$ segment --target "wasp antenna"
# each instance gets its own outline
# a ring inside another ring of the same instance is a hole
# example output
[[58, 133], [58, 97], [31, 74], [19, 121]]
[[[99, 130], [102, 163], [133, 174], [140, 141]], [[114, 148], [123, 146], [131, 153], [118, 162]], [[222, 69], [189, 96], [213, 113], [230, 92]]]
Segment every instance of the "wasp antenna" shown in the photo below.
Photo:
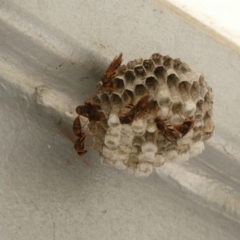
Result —
[[79, 158], [79, 156], [80, 156], [84, 163], [88, 166], [90, 166], [90, 164], [86, 161], [82, 155], [76, 154], [75, 153], [75, 158]]
[[80, 155], [80, 156], [84, 162], [87, 166], [90, 166], [90, 164], [85, 160], [83, 156]]
[[86, 144], [85, 146], [89, 147], [87, 148], [94, 146], [91, 144]]
[[75, 143], [76, 139], [72, 132], [71, 132], [66, 128], [61, 125], [59, 127], [60, 132], [66, 137], [73, 143]]

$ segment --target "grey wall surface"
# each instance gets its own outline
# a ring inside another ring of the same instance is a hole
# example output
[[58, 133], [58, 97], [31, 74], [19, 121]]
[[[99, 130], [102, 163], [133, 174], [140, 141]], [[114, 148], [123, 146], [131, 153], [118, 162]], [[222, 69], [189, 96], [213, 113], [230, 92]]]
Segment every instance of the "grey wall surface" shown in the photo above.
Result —
[[[88, 69], [97, 68], [101, 72], [109, 61], [120, 52], [123, 52], [125, 61], [141, 57], [148, 58], [153, 52], [159, 52], [164, 55], [168, 54], [172, 57], [178, 57], [190, 65], [193, 70], [203, 72], [207, 80], [214, 90], [215, 96], [215, 120], [217, 127], [217, 133], [235, 145], [240, 138], [240, 132], [235, 130], [238, 125], [239, 113], [234, 110], [233, 104], [239, 100], [239, 96], [236, 90], [239, 86], [239, 69], [240, 59], [239, 55], [228, 48], [207, 36], [200, 30], [190, 25], [178, 17], [162, 8], [160, 4], [149, 1], [113, 1], [79, 1], [75, 0], [67, 1], [56, 0], [50, 1], [2, 1], [0, 18], [38, 43], [49, 51], [61, 56], [68, 61], [76, 63]], [[59, 66], [52, 58], [50, 61], [41, 63]]]
[[136, 178], [121, 171], [101, 165], [97, 154], [90, 150], [85, 156], [91, 167], [86, 167], [80, 158], [76, 157], [71, 142], [60, 130], [59, 123], [69, 129], [75, 116], [75, 108], [96, 91], [95, 87], [107, 65], [118, 52], [123, 52], [125, 62], [140, 57], [148, 57], [155, 52], [181, 58], [190, 65], [192, 69], [202, 71], [215, 92], [215, 110], [216, 136], [234, 147], [239, 140], [238, 122], [239, 114], [235, 109], [239, 99], [239, 83], [238, 79], [240, 59], [238, 54], [210, 38], [169, 11], [150, 1], [62, 1], [58, 0], [46, 1], [0, 1], [0, 134], [0, 239], [173, 239], [239, 239], [240, 194], [239, 179], [239, 160], [230, 154], [223, 154], [214, 148], [214, 144], [207, 146], [205, 153], [180, 166], [170, 164], [148, 178]]

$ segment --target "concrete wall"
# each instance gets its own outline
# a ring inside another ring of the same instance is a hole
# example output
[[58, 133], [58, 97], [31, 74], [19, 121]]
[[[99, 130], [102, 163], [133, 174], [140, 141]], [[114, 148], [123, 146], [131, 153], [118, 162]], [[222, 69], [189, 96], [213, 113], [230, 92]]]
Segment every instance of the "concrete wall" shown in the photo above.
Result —
[[[207, 35], [185, 19], [180, 18], [160, 2], [142, 1], [62, 1], [58, 0], [46, 1], [2, 1], [0, 3], [0, 80], [1, 116], [0, 127], [2, 134], [0, 149], [1, 154], [0, 159], [0, 235], [2, 239], [160, 239], [238, 239], [240, 210], [239, 191], [239, 167], [236, 144], [240, 139], [238, 123], [239, 113], [235, 110], [240, 96], [237, 92], [240, 60], [239, 55], [230, 48]], [[88, 169], [74, 154], [71, 142], [61, 134], [58, 125], [60, 118], [64, 126], [70, 126], [75, 114], [75, 107], [93, 93], [102, 73], [112, 58], [123, 51], [125, 62], [140, 57], [148, 57], [155, 52], [181, 58], [195, 70], [202, 71], [215, 92], [215, 109], [216, 137], [211, 141], [204, 154], [180, 166], [174, 164], [166, 165], [155, 174], [145, 179], [139, 179], [118, 170], [100, 165], [97, 154], [90, 151], [86, 157], [92, 166]], [[228, 150], [228, 155], [218, 151], [216, 147]]]
[[[236, 90], [239, 86], [239, 67], [240, 60], [239, 55], [229, 48], [209, 37], [203, 32], [163, 8], [159, 3], [148, 1], [120, 1], [84, 1], [63, 1], [59, 0], [49, 1], [17, 1], [11, 0], [2, 5], [0, 18], [40, 44], [44, 46], [46, 51], [51, 51], [71, 62], [83, 66], [88, 69], [97, 68], [101, 72], [104, 66], [119, 52], [123, 52], [125, 61], [140, 57], [149, 57], [154, 51], [180, 58], [189, 64], [193, 70], [203, 72], [207, 80], [214, 90], [215, 96], [215, 120], [217, 128], [216, 133], [234, 144], [240, 139], [240, 132], [236, 131], [239, 116], [232, 106], [240, 98]], [[59, 64], [49, 59], [48, 63], [45, 60], [42, 64], [54, 66]]]

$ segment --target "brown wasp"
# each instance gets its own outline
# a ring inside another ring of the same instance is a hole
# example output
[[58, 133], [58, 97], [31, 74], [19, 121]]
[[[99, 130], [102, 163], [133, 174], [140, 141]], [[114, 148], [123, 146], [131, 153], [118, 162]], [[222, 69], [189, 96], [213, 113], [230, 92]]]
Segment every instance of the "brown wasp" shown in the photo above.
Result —
[[[84, 102], [84, 105], [81, 105], [76, 108], [76, 112], [80, 115], [86, 117], [90, 121], [95, 121], [95, 122], [106, 119], [106, 117], [102, 111], [100, 104], [95, 102], [88, 101], [88, 99]], [[111, 90], [115, 91], [116, 89], [113, 88], [112, 78], [116, 75], [116, 72], [123, 60], [122, 57], [122, 52], [117, 58], [116, 56], [105, 72], [102, 78], [102, 85], [105, 91], [106, 90]], [[94, 95], [95, 96], [96, 96], [98, 92]], [[92, 98], [94, 97], [90, 98], [89, 99], [94, 99]]]
[[86, 102], [86, 100], [84, 105], [81, 105], [76, 108], [76, 112], [80, 115], [85, 117], [88, 118], [89, 121], [96, 121], [105, 120], [106, 118], [106, 117], [102, 111], [100, 105], [101, 104], [96, 103]]
[[183, 137], [193, 128], [194, 124], [194, 120], [190, 119], [185, 119], [182, 124], [176, 125], [172, 124], [167, 124], [166, 122], [167, 118], [165, 119], [164, 120], [159, 117], [155, 117], [155, 122], [160, 134], [162, 134], [167, 140], [172, 141], [177, 140]]
[[74, 120], [73, 125], [73, 130], [74, 134], [78, 137], [78, 139], [74, 141], [74, 149], [76, 150], [78, 155], [82, 158], [85, 163], [85, 164], [89, 166], [89, 163], [84, 159], [82, 155], [83, 155], [88, 152], [87, 151], [85, 148], [85, 143], [86, 135], [83, 131], [82, 133], [82, 128], [80, 118], [79, 116]]
[[183, 123], [179, 125], [173, 125], [173, 126], [176, 130], [182, 134], [182, 138], [183, 137], [194, 127], [194, 120], [192, 119], [185, 119]]
[[117, 57], [115, 57], [105, 72], [102, 78], [102, 84], [103, 88], [109, 89], [113, 89], [113, 84], [111, 80], [115, 77], [117, 71], [121, 64], [123, 60], [122, 55], [122, 53], [119, 53], [121, 54]]
[[[74, 120], [73, 125], [73, 130], [74, 134], [79, 138], [75, 141], [74, 146], [75, 150], [77, 151], [78, 155], [80, 155], [86, 164], [89, 165], [82, 156], [83, 155], [87, 152], [84, 145], [86, 137], [86, 134], [82, 132], [81, 128], [83, 128], [81, 126], [80, 116], [83, 116], [87, 118], [88, 118], [89, 121], [97, 122], [101, 120], [105, 120], [107, 118], [101, 110], [100, 104], [96, 103], [88, 102], [86, 100], [84, 105], [81, 105], [76, 108], [76, 112], [77, 112], [79, 116]], [[102, 125], [100, 124], [99, 124], [100, 126]]]
[[95, 122], [95, 124], [99, 125], [99, 126], [103, 127], [103, 125], [97, 122], [106, 119], [106, 117], [102, 111], [101, 110], [100, 104], [96, 103], [88, 102], [86, 100], [84, 105], [81, 105], [76, 108], [76, 112], [77, 112], [79, 116], [74, 120], [73, 125], [73, 130], [74, 134], [79, 138], [75, 141], [74, 146], [74, 147], [78, 154], [79, 155], [81, 156], [86, 164], [89, 165], [82, 156], [83, 155], [87, 152], [84, 145], [86, 137], [86, 134], [82, 132], [81, 127], [81, 125], [80, 116], [84, 116], [84, 117], [88, 118], [88, 121]]
[[167, 140], [172, 141], [177, 140], [181, 137], [181, 133], [177, 130], [172, 127], [171, 125], [167, 125], [166, 120], [166, 119], [164, 120], [159, 117], [156, 117], [155, 120], [154, 120], [159, 131], [159, 134], [162, 134]]
[[142, 117], [147, 113], [149, 112], [149, 108], [150, 104], [154, 101], [150, 100], [149, 102], [149, 94], [147, 93], [141, 97], [135, 105], [129, 104], [126, 105], [127, 108], [131, 108], [128, 112], [122, 115], [120, 110], [119, 116], [120, 114], [119, 119], [122, 125], [123, 124], [131, 124], [134, 120], [138, 120]]

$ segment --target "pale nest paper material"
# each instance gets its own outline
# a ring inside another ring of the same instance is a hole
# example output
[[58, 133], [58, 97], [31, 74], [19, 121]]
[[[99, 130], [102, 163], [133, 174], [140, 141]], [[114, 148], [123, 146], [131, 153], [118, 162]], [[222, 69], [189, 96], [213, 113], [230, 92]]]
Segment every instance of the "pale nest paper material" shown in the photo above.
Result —
[[[212, 91], [201, 73], [192, 71], [188, 66], [179, 59], [175, 59], [155, 53], [148, 59], [138, 59], [128, 62], [126, 66], [121, 66], [113, 80], [115, 91], [110, 91], [100, 87], [100, 89], [92, 100], [99, 103], [107, 119], [101, 122], [105, 129], [99, 125], [90, 122], [89, 127], [93, 134], [94, 138], [94, 149], [100, 153], [102, 163], [108, 164], [135, 174], [137, 176], [147, 176], [152, 172], [154, 168], [162, 165], [166, 162], [181, 162], [186, 161], [191, 157], [201, 153], [204, 148], [204, 142], [212, 136], [214, 131], [214, 125], [212, 117], [213, 96]], [[134, 106], [147, 92], [151, 100], [155, 101], [158, 111], [155, 109], [147, 109], [147, 112], [139, 119], [134, 121], [130, 124], [121, 124], [119, 120], [119, 112], [124, 113], [130, 111], [126, 106], [130, 98]], [[164, 135], [160, 133], [154, 120], [157, 116], [164, 120], [170, 129], [177, 125], [181, 125], [186, 119], [190, 119], [195, 123], [187, 134], [175, 141], [167, 139]]]

